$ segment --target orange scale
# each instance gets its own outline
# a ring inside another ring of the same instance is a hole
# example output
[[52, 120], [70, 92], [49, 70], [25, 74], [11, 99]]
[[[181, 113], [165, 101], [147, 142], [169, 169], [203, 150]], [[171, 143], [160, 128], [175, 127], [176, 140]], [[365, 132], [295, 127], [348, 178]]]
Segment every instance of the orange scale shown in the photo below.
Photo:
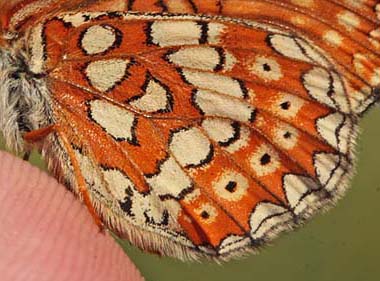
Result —
[[[100, 168], [102, 166], [110, 168], [117, 168], [127, 175], [136, 186], [136, 189], [140, 192], [146, 192], [150, 190], [139, 168], [132, 163], [125, 148], [113, 139], [99, 126], [95, 123], [90, 121], [82, 116], [70, 113], [66, 109], [60, 108], [60, 113], [65, 116], [65, 120], [61, 120], [61, 123], [68, 123], [71, 127], [75, 128], [75, 136], [67, 135], [68, 141], [72, 138], [78, 138], [80, 141], [80, 147], [84, 147], [84, 151], [92, 151], [90, 156]], [[104, 153], [113, 151], [111, 153]]]
[[54, 100], [69, 110], [73, 110], [77, 112], [83, 112], [83, 113], [87, 112], [87, 108], [86, 101], [93, 99], [93, 95], [89, 93], [64, 82], [60, 81], [54, 81], [50, 83], [50, 89], [52, 93]]
[[241, 25], [230, 23], [220, 22], [226, 26], [221, 35], [220, 41], [223, 46], [228, 49], [238, 49], [242, 48], [246, 50], [270, 50], [266, 42], [266, 39], [269, 34], [267, 31], [256, 28], [251, 27], [251, 28]]
[[182, 206], [187, 212], [190, 217], [200, 227], [204, 234], [208, 243], [215, 247], [219, 245], [223, 239], [230, 235], [244, 235], [245, 231], [224, 211], [222, 209], [218, 204], [212, 201], [205, 195], [201, 193], [198, 197], [190, 201], [192, 202], [187, 202], [183, 198], [180, 202]]
[[147, 70], [145, 67], [140, 64], [134, 64], [129, 67], [127, 71], [128, 73], [125, 79], [118, 84], [114, 89], [107, 93], [107, 97], [112, 99], [121, 103], [126, 103], [130, 99], [136, 96], [140, 96], [142, 93], [142, 87], [145, 83]]
[[302, 170], [293, 163], [288, 160], [281, 155], [279, 157], [278, 164], [275, 169], [271, 172], [266, 174], [261, 174], [261, 175], [257, 173], [257, 166], [253, 166], [251, 162], [252, 157], [256, 154], [257, 150], [264, 146], [271, 146], [264, 138], [260, 136], [258, 132], [252, 130], [246, 143], [244, 144], [238, 149], [231, 152], [226, 149], [227, 152], [229, 152], [234, 162], [239, 164], [242, 170], [251, 175], [252, 180], [253, 179], [267, 191], [269, 192], [279, 200], [286, 203], [286, 197], [283, 189], [282, 182], [282, 176], [286, 173], [302, 173]]
[[156, 0], [146, 0], [142, 1], [128, 1], [128, 9], [131, 10], [139, 11], [144, 12], [164, 12], [165, 10], [163, 5], [158, 3], [158, 1]]
[[63, 55], [65, 54], [66, 48], [66, 41], [69, 36], [69, 28], [65, 27], [63, 22], [59, 20], [55, 19], [47, 22], [44, 26], [43, 30], [43, 34], [45, 41], [45, 49], [47, 57], [46, 66], [45, 65], [46, 70], [52, 69], [58, 65], [63, 59]]
[[162, 142], [160, 138], [156, 137], [157, 133], [156, 129], [153, 126], [151, 121], [145, 118], [139, 118], [136, 125], [135, 130], [136, 138], [139, 145], [133, 145], [126, 141], [119, 143], [128, 154], [128, 156], [134, 163], [138, 163], [139, 169], [143, 174], [153, 174], [157, 172], [157, 166], [160, 161], [166, 158], [167, 154], [166, 149], [166, 145]]
[[207, 237], [200, 226], [187, 214], [183, 211], [181, 211], [177, 219], [178, 223], [180, 224], [184, 231], [187, 237], [197, 246], [204, 245], [208, 242]]
[[[191, 1], [187, 0], [187, 2], [193, 2], [196, 7], [197, 7], [197, 11], [194, 12], [203, 13], [210, 13], [212, 14], [219, 13], [222, 5], [220, 1], [216, 0], [193, 0]], [[168, 2], [174, 2], [177, 0], [165, 0]]]
[[279, 128], [283, 128], [289, 126], [283, 122], [277, 120], [265, 113], [260, 113], [261, 122], [257, 122], [255, 126], [265, 137], [272, 141], [273, 145], [280, 151], [304, 169], [309, 174], [315, 177], [315, 169], [313, 159], [314, 154], [317, 152], [336, 153], [335, 149], [328, 145], [322, 140], [320, 139], [319, 135], [311, 136], [299, 130], [292, 134], [296, 134], [297, 136], [292, 135], [298, 139], [295, 142], [293, 147], [286, 148], [281, 146], [280, 140], [277, 131]]
[[277, 204], [280, 202], [268, 192], [248, 175], [234, 164], [221, 150], [216, 147], [214, 149], [214, 157], [211, 163], [204, 168], [198, 169], [191, 169], [190, 173], [195, 183], [201, 187], [202, 193], [204, 193], [228, 213], [248, 232], [250, 228], [249, 223], [250, 214], [257, 204], [263, 201], [269, 201]]

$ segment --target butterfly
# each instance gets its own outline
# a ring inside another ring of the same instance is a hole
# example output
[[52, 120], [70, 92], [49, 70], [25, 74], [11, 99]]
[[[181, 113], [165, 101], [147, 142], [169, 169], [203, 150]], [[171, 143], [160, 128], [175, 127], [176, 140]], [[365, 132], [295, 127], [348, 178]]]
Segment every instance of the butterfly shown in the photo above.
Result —
[[50, 171], [85, 203], [97, 224], [106, 227], [144, 250], [183, 259], [210, 258], [216, 260], [226, 260], [256, 250], [282, 232], [298, 226], [320, 211], [330, 207], [344, 194], [354, 170], [354, 146], [360, 118], [380, 97], [380, 57], [379, 0], [255, 0], [108, 0], [14, 0], [0, 4], [0, 128], [8, 146], [17, 152], [27, 152], [34, 148], [39, 149], [48, 164]]

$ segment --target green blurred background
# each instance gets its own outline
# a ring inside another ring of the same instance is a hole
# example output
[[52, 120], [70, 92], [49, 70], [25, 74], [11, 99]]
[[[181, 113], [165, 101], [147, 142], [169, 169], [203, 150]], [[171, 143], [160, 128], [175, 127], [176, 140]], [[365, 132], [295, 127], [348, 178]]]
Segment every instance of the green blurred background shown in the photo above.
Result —
[[[219, 265], [207, 262], [197, 263], [185, 263], [169, 258], [161, 258], [148, 254], [143, 253], [125, 242], [121, 242], [127, 253], [140, 269], [147, 281], [169, 281], [173, 280], [190, 281], [219, 281], [286, 280], [331, 281], [341, 280], [348, 281], [380, 281], [380, 221], [378, 217], [380, 209], [380, 111], [378, 107], [371, 110], [361, 122], [361, 135], [358, 142], [357, 152], [358, 156], [358, 169], [350, 190], [337, 206], [325, 214], [318, 215], [305, 226], [297, 231], [283, 235], [266, 248], [258, 255], [253, 255], [244, 259], [230, 262]], [[44, 166], [38, 155], [34, 153], [30, 161], [43, 169]]]

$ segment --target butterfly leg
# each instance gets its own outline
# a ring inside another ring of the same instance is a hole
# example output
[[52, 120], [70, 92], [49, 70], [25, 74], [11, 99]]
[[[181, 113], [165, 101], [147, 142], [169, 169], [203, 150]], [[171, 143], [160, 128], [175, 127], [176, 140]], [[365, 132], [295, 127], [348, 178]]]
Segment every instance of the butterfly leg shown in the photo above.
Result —
[[103, 232], [104, 228], [103, 224], [92, 203], [87, 189], [86, 183], [82, 175], [79, 164], [75, 156], [75, 154], [65, 134], [57, 124], [55, 124], [50, 126], [29, 132], [24, 135], [24, 140], [30, 143], [41, 141], [45, 137], [54, 132], [57, 133], [60, 139], [68, 154], [73, 167], [75, 177], [77, 180], [79, 194], [80, 194], [86, 206], [94, 220], [95, 224], [99, 227], [100, 231]]

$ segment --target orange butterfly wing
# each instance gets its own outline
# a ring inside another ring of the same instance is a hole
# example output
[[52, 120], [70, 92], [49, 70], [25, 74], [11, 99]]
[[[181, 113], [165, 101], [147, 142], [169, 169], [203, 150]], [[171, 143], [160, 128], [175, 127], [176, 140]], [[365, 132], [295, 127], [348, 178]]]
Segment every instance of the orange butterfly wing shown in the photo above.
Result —
[[[30, 32], [30, 67], [33, 72], [46, 75], [46, 84], [51, 94], [54, 123], [59, 126], [61, 134], [54, 138], [47, 155], [54, 163], [57, 154], [60, 173], [79, 195], [79, 177], [84, 180], [93, 205], [106, 225], [142, 248], [182, 258], [204, 256], [225, 259], [245, 251], [252, 251], [281, 231], [297, 225], [319, 209], [330, 205], [342, 194], [352, 173], [353, 151], [358, 115], [378, 98], [378, 60], [377, 19], [372, 9], [377, 4], [374, 0], [364, 4], [342, 4], [332, 1], [193, 1], [129, 1], [121, 10], [218, 14], [249, 19], [239, 20], [224, 17], [108, 12], [63, 13], [49, 18]], [[80, 167], [80, 175], [75, 175], [75, 162]], [[101, 10], [97, 3], [91, 10]], [[121, 1], [108, 1], [116, 6]]]

